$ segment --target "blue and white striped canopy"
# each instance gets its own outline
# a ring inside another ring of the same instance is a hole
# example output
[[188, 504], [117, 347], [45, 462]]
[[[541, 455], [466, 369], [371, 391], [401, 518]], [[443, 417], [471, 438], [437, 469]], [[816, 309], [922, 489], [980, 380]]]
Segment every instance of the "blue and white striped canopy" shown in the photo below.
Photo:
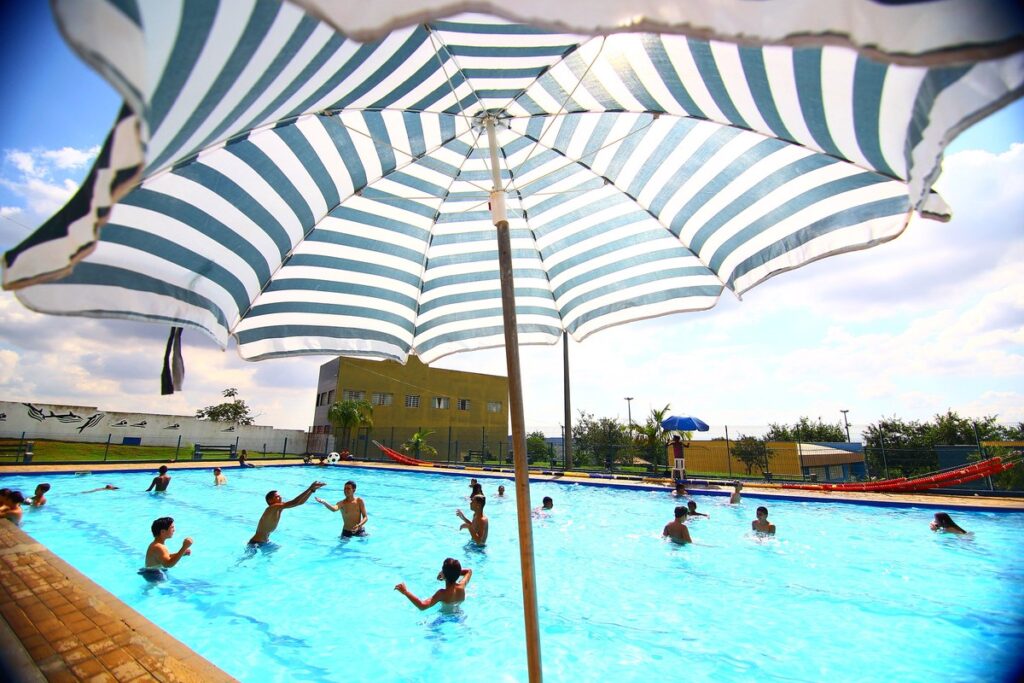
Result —
[[[55, 0], [55, 14], [70, 44], [119, 90], [127, 103], [86, 185], [68, 207], [4, 257], [4, 281], [28, 307], [48, 313], [140, 319], [196, 327], [225, 345], [232, 334], [246, 359], [314, 353], [432, 360], [454, 352], [504, 344], [496, 240], [487, 203], [491, 177], [484, 117], [497, 121], [501, 176], [509, 210], [520, 342], [553, 344], [565, 329], [578, 340], [612, 324], [713, 306], [724, 287], [739, 294], [774, 275], [830, 255], [872, 246], [899, 236], [914, 212], [936, 218], [949, 213], [932, 189], [944, 147], [960, 130], [1019, 96], [1024, 85], [1020, 12], [993, 17], [999, 2], [843, 3], [875, 12], [914, 10], [952, 36], [920, 49], [920, 59], [872, 34], [859, 52], [845, 45], [740, 45], [678, 34], [595, 30], [596, 35], [560, 33], [480, 13], [445, 16], [398, 28], [368, 43], [337, 31], [331, 3], [236, 0], [186, 3], [182, 0]], [[736, 23], [801, 3], [736, 1], [728, 4]], [[856, 32], [823, 27], [828, 42]], [[799, 20], [791, 32], [808, 42]], [[975, 39], [972, 14], [985, 30]]]

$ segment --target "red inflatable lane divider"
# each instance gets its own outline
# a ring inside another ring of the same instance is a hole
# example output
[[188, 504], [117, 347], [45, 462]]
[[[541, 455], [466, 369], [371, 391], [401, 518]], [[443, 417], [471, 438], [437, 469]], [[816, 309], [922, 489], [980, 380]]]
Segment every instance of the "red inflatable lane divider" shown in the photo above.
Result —
[[424, 465], [432, 465], [433, 463], [416, 459], [406, 456], [383, 445], [376, 441], [372, 442], [386, 455], [393, 460], [402, 464], [423, 466]]

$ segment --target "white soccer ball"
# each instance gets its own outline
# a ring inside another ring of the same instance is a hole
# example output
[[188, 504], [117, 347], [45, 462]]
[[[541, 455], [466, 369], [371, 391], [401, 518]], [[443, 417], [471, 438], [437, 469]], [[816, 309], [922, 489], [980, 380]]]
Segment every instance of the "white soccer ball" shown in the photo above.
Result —
[[326, 459], [330, 463], [336, 463], [340, 461], [340, 454], [337, 452], [331, 452]]

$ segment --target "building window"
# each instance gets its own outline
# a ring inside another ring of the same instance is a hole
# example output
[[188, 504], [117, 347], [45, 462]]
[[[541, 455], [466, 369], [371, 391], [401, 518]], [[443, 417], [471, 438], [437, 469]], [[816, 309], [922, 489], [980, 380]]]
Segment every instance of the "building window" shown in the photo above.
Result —
[[457, 402], [457, 406], [458, 410], [465, 411], [470, 410], [470, 400], [461, 398]]
[[393, 403], [393, 393], [372, 392], [372, 404], [376, 406], [391, 406]]
[[331, 389], [327, 394], [326, 403], [328, 405], [332, 405], [334, 402], [335, 394], [335, 390]]
[[406, 395], [405, 400], [405, 408], [418, 408], [420, 405], [420, 395]]
[[349, 390], [347, 389], [343, 391], [343, 401], [361, 401], [365, 400], [365, 391]]
[[449, 409], [450, 405], [450, 399], [447, 397], [434, 397], [432, 404], [433, 408], [445, 410]]
[[500, 413], [502, 409], [502, 403], [497, 401], [489, 401], [487, 404], [487, 411], [491, 413]]

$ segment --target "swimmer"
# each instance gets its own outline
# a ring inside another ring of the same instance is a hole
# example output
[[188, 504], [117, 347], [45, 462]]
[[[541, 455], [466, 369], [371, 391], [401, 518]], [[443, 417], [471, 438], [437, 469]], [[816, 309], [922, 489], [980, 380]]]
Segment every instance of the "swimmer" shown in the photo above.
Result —
[[685, 497], [690, 495], [685, 488], [684, 482], [678, 481], [675, 485], [675, 489], [672, 495], [679, 497]]
[[265, 497], [268, 506], [261, 516], [254, 536], [249, 540], [248, 544], [263, 544], [269, 542], [270, 534], [275, 531], [279, 523], [281, 515], [284, 509], [295, 507], [304, 504], [315, 491], [324, 486], [324, 482], [314, 481], [304, 492], [292, 500], [284, 503], [279, 493], [275, 490], [268, 492]]
[[226, 477], [222, 473], [222, 469], [218, 467], [213, 469], [214, 479], [214, 485], [217, 486], [226, 485], [227, 481]]
[[483, 510], [486, 503], [486, 498], [481, 494], [476, 494], [471, 498], [470, 506], [473, 513], [472, 519], [468, 519], [460, 509], [456, 510], [456, 514], [464, 523], [460, 526], [459, 530], [468, 529], [472, 538], [473, 542], [480, 546], [486, 545], [489, 529], [489, 519], [483, 514]]
[[505, 491], [505, 486], [503, 485], [499, 485], [497, 491], [498, 498], [499, 497], [504, 497]]
[[147, 492], [155, 489], [158, 492], [162, 492], [166, 491], [171, 479], [167, 474], [168, 469], [166, 465], [161, 465], [157, 472], [159, 472], [158, 476], [153, 479], [150, 485], [146, 490]]
[[48, 483], [41, 483], [35, 488], [35, 492], [31, 499], [31, 507], [41, 507], [46, 504], [47, 501], [45, 495], [49, 491], [52, 486]]
[[542, 499], [542, 510], [549, 510], [553, 509], [553, 499], [547, 496]]
[[474, 482], [471, 486], [471, 490], [470, 499], [478, 495], [483, 495], [482, 485], [478, 483], [477, 484], [475, 479]]
[[187, 537], [183, 540], [181, 548], [175, 553], [171, 554], [166, 545], [167, 541], [172, 538], [175, 532], [174, 520], [170, 517], [162, 517], [153, 521], [151, 529], [154, 539], [148, 546], [146, 553], [145, 567], [139, 572], [156, 579], [163, 570], [175, 566], [183, 556], [191, 554], [191, 547], [193, 543], [191, 537]]
[[363, 499], [355, 496], [356, 486], [355, 481], [347, 481], [344, 486], [344, 499], [333, 505], [318, 497], [314, 499], [332, 512], [341, 511], [343, 519], [343, 529], [341, 534], [343, 538], [366, 535], [365, 525], [368, 520], [368, 517]]
[[663, 537], [667, 537], [674, 542], [678, 544], [682, 544], [693, 543], [685, 523], [687, 516], [687, 510], [686, 506], [677, 506], [674, 511], [675, 519], [664, 526]]
[[948, 513], [940, 512], [935, 514], [933, 520], [930, 524], [930, 530], [945, 533], [950, 533], [959, 535], [963, 535], [968, 533], [953, 521]]
[[739, 481], [735, 481], [733, 484], [734, 490], [729, 499], [729, 504], [737, 504], [741, 502], [741, 491], [744, 485]]
[[751, 526], [752, 530], [757, 533], [763, 535], [775, 535], [776, 528], [774, 524], [769, 523], [768, 519], [768, 509], [764, 506], [759, 506], [756, 510], [756, 519], [752, 521]]
[[422, 600], [409, 591], [404, 582], [397, 584], [394, 589], [407, 597], [411, 603], [421, 610], [425, 610], [434, 605], [440, 603], [442, 611], [447, 612], [453, 611], [466, 597], [466, 588], [473, 574], [471, 569], [463, 569], [459, 561], [453, 558], [446, 558], [437, 578], [445, 581], [445, 588], [437, 590], [429, 600]]
[[118, 490], [119, 487], [108, 484], [104, 486], [95, 489], [87, 490], [80, 493], [90, 493], [99, 491], [114, 490]]
[[691, 499], [687, 504], [688, 511], [688, 517], [709, 517], [709, 515], [702, 513], [697, 512], [697, 503]]
[[0, 518], [5, 518], [20, 526], [23, 516], [23, 512], [21, 505], [25, 500], [22, 494], [18, 491], [7, 489], [0, 489]]

